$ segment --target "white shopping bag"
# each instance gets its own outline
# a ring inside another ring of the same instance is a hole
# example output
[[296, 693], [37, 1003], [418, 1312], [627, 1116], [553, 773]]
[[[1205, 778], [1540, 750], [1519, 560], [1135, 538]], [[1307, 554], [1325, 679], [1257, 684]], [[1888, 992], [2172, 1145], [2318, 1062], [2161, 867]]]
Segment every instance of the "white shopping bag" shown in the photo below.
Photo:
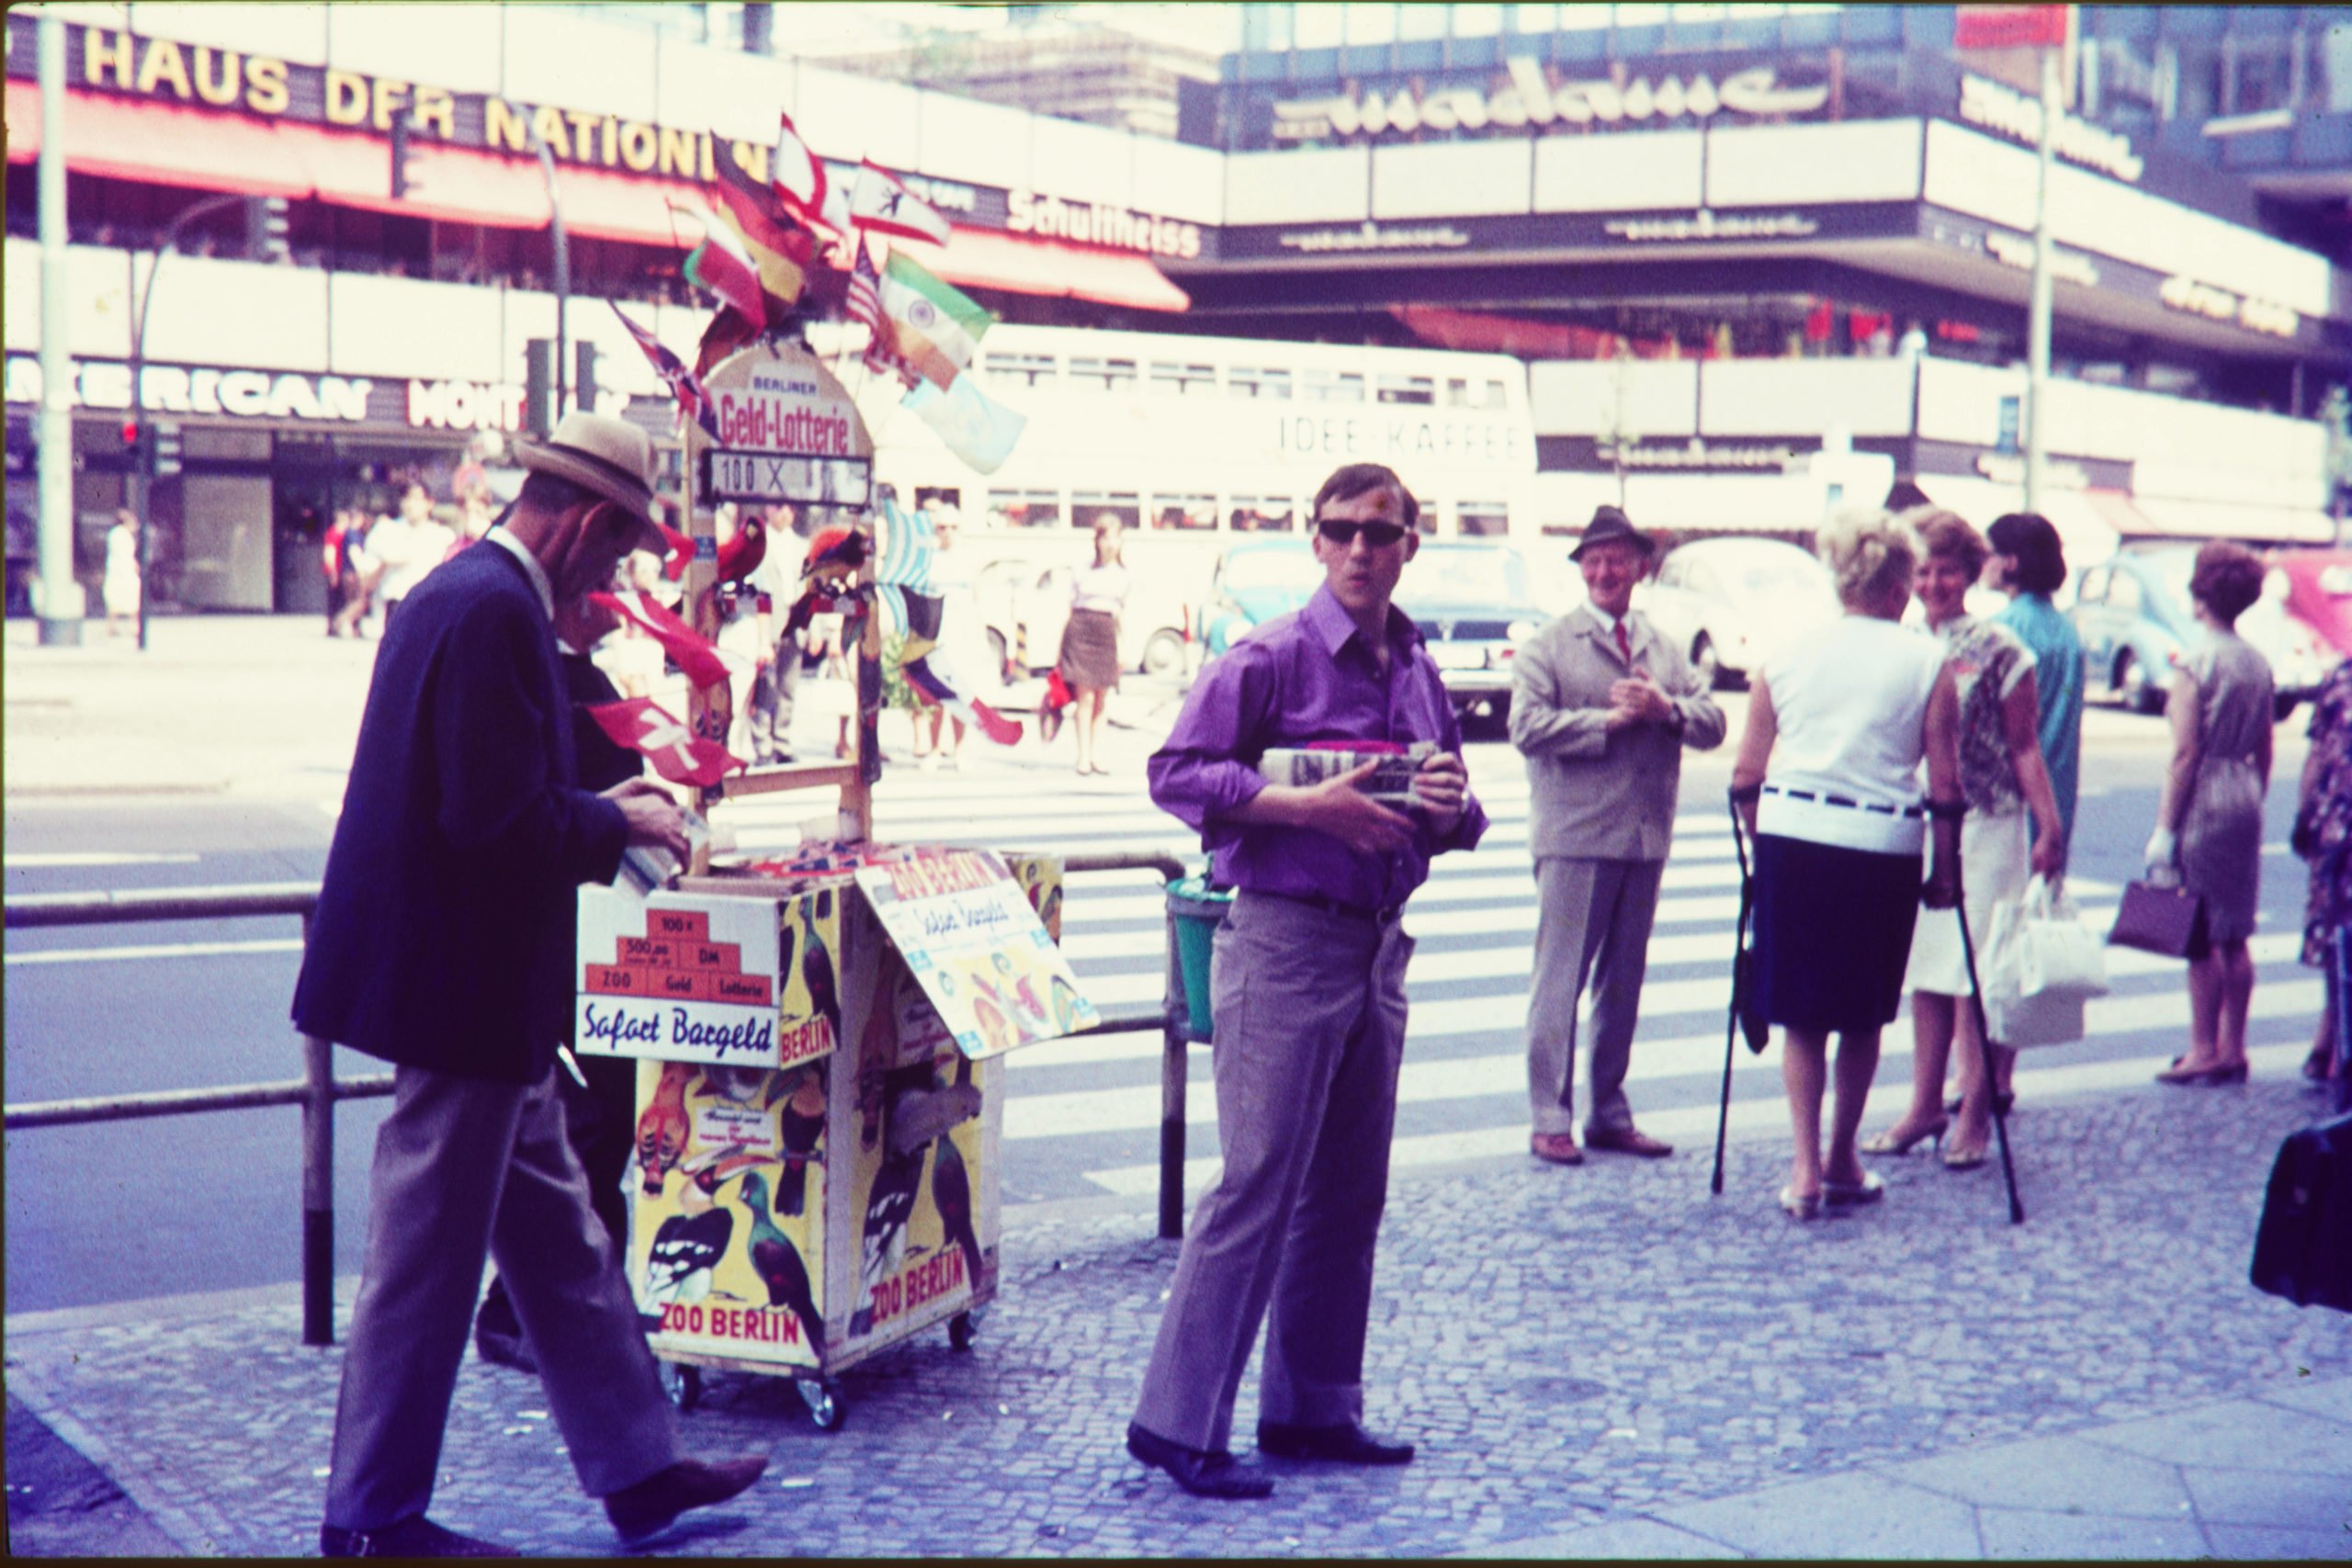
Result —
[[1988, 1029], [1996, 1043], [2019, 1048], [2072, 1043], [2085, 1037], [2085, 1001], [2107, 992], [2103, 947], [2098, 935], [2081, 923], [2070, 900], [2041, 876], [2035, 876], [2018, 899], [1996, 905], [1990, 923], [1986, 971], [1983, 977]]

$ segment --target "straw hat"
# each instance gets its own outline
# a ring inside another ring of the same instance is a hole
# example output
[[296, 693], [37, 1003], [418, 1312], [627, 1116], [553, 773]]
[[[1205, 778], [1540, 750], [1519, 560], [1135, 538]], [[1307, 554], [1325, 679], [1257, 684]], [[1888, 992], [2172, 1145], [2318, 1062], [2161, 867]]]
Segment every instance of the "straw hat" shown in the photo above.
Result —
[[620, 419], [576, 410], [564, 417], [545, 442], [519, 439], [514, 443], [514, 456], [526, 469], [552, 475], [580, 486], [622, 507], [639, 520], [641, 534], [636, 547], [662, 552], [666, 547], [653, 523], [655, 459], [651, 440], [645, 431]]

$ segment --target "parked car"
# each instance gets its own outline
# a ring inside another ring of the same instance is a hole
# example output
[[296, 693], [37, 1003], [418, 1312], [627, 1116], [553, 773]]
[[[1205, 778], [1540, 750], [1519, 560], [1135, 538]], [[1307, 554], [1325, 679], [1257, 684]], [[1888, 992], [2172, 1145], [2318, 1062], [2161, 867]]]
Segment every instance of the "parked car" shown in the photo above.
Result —
[[2338, 654], [2352, 655], [2352, 551], [2330, 549], [2297, 549], [2274, 552], [2269, 560], [2284, 575], [2288, 584], [2285, 604], [2288, 614], [2308, 624]]
[[[1069, 613], [1074, 567], [1058, 561], [1002, 558], [989, 561], [976, 576], [975, 597], [991, 649], [1009, 678], [1051, 670], [1058, 660], [1060, 638]], [[1168, 594], [1159, 593], [1145, 574], [1130, 572], [1136, 582], [1121, 615], [1119, 653], [1121, 667], [1152, 676], [1180, 672], [1188, 661], [1186, 611]]]
[[1309, 539], [1295, 536], [1256, 540], [1229, 546], [1219, 555], [1205, 599], [1198, 614], [1195, 634], [1204, 659], [1220, 655], [1263, 621], [1303, 605], [1324, 578], [1324, 570], [1314, 557]]
[[1727, 536], [1691, 541], [1668, 551], [1651, 579], [1637, 586], [1634, 603], [1665, 636], [1679, 643], [1696, 669], [1718, 682], [1746, 676], [1787, 637], [1834, 619], [1841, 611], [1829, 571], [1815, 557], [1796, 546], [1772, 539]]
[[1456, 709], [1464, 719], [1504, 720], [1509, 712], [1513, 660], [1518, 646], [1551, 618], [1558, 590], [1558, 575], [1541, 570], [1531, 556], [1516, 545], [1501, 541], [1423, 539], [1416, 557], [1402, 576], [1392, 601], [1414, 618]]
[[[1415, 619], [1458, 712], [1467, 718], [1502, 719], [1508, 714], [1512, 660], [1518, 644], [1582, 596], [1581, 580], [1569, 573], [1545, 570], [1532, 553], [1504, 541], [1425, 539], [1399, 582], [1394, 602]], [[1238, 544], [1223, 552], [1197, 633], [1206, 658], [1221, 654], [1267, 619], [1304, 605], [1326, 574], [1306, 538], [1281, 538]]]
[[[2177, 661], [2204, 635], [2193, 617], [2188, 586], [2198, 547], [2192, 543], [2132, 543], [2083, 574], [2071, 616], [2084, 645], [2086, 687], [2140, 713], [2162, 711]], [[2275, 568], [2266, 581], [2264, 595], [2241, 615], [2235, 629], [2270, 662], [2280, 719], [2311, 695], [2339, 657], [2309, 624], [2287, 613], [2290, 576]]]

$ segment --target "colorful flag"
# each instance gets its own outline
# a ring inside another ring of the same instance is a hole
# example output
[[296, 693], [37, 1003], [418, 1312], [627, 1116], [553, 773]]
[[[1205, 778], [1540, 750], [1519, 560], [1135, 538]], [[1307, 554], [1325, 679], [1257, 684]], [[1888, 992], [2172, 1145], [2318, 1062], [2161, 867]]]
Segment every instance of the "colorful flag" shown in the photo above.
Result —
[[939, 212], [914, 196], [899, 179], [866, 160], [863, 160], [850, 199], [849, 215], [853, 225], [877, 232], [944, 245], [950, 240], [950, 225]]
[[764, 323], [769, 317], [763, 296], [763, 281], [758, 265], [743, 243], [739, 231], [708, 209], [673, 205], [673, 209], [696, 219], [704, 227], [704, 238], [689, 254], [682, 270], [688, 280], [755, 321]]
[[831, 231], [836, 235], [847, 232], [852, 226], [847, 191], [830, 180], [824, 164], [805, 145], [788, 114], [780, 111], [778, 137], [771, 165], [771, 186], [795, 215], [807, 223]]
[[918, 383], [903, 400], [903, 406], [916, 412], [959, 458], [982, 475], [995, 472], [1004, 462], [1025, 427], [1025, 416], [993, 401], [981, 391], [972, 375], [958, 375], [944, 392], [928, 380]]
[[694, 374], [699, 378], [707, 378], [718, 365], [737, 349], [757, 339], [763, 329], [763, 322], [745, 316], [731, 307], [724, 306], [714, 312], [700, 339]]
[[843, 306], [847, 318], [865, 325], [870, 331], [868, 359], [870, 368], [888, 368], [876, 360], [875, 350], [887, 345], [888, 326], [882, 311], [879, 289], [881, 281], [862, 239], [854, 240], [855, 255], [849, 274]]
[[[816, 264], [803, 263], [754, 241], [732, 212], [718, 211], [714, 231], [729, 234], [741, 253], [744, 260], [753, 269], [756, 285], [766, 298], [759, 319], [768, 325], [775, 325], [797, 306], [805, 288], [808, 267]], [[740, 310], [745, 309], [740, 300], [729, 299]]]
[[586, 711], [614, 743], [646, 756], [662, 777], [674, 784], [716, 787], [728, 773], [744, 770], [748, 765], [717, 743], [697, 737], [650, 699], [638, 698], [588, 706]]
[[620, 310], [616, 302], [607, 301], [675, 399], [682, 418], [692, 420], [716, 441], [719, 433], [712, 402], [707, 391], [677, 355]]
[[893, 253], [882, 276], [878, 292], [886, 327], [868, 354], [891, 365], [911, 382], [923, 379], [945, 390], [970, 361], [978, 343], [994, 319], [985, 309], [903, 254]]
[[1000, 745], [1012, 745], [1022, 738], [1023, 726], [1001, 716], [971, 693], [966, 673], [938, 641], [944, 616], [944, 597], [934, 592], [929, 570], [935, 550], [935, 534], [929, 515], [919, 510], [910, 517], [899, 508], [893, 496], [883, 494], [879, 502], [887, 536], [874, 573], [878, 591], [904, 632], [899, 652], [901, 674], [912, 690]]
[[708, 688], [727, 680], [727, 669], [714, 647], [666, 607], [634, 592], [620, 593], [599, 592], [589, 594], [592, 603], [620, 615], [653, 637], [697, 689]]

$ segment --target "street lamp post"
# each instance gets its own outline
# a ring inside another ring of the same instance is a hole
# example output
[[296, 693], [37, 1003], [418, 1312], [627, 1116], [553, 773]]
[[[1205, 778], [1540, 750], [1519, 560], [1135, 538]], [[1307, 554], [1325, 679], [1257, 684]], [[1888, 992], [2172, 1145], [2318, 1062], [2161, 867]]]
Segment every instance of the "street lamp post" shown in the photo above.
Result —
[[554, 282], [556, 297], [556, 331], [553, 378], [555, 389], [554, 418], [560, 420], [567, 401], [568, 350], [566, 320], [570, 283], [568, 236], [558, 196], [554, 161], [551, 151], [533, 122], [531, 137], [541, 168], [550, 211]]
[[175, 249], [185, 226], [193, 220], [247, 200], [242, 193], [209, 197], [182, 211], [173, 220], [153, 251], [134, 313], [130, 366], [130, 417], [140, 436], [133, 463], [133, 510], [140, 522], [139, 568], [140, 584], [137, 646], [142, 652], [148, 648], [148, 622], [154, 527], [149, 506], [153, 475], [149, 470], [154, 446], [148, 436], [143, 418], [143, 340], [153, 289], [163, 255]]

